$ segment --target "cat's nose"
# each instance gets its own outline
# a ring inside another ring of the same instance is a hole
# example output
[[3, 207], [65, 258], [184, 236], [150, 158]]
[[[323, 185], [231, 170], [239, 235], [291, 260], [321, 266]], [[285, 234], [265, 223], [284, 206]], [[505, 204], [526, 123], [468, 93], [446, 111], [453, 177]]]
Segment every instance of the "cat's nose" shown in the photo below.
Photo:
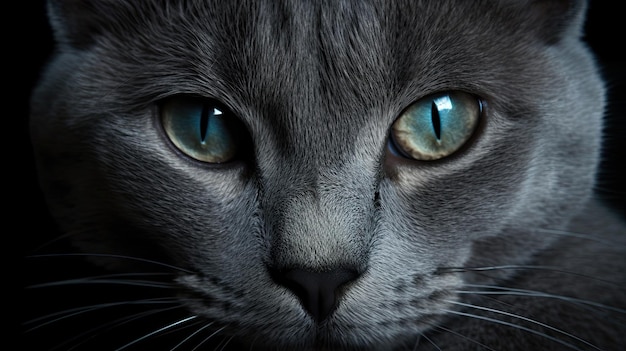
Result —
[[325, 272], [317, 272], [301, 269], [297, 269], [274, 271], [272, 275], [275, 281], [291, 290], [300, 300], [303, 306], [316, 322], [319, 323], [326, 319], [334, 310], [340, 293], [339, 288], [349, 282], [355, 280], [358, 276], [357, 270], [341, 268]]

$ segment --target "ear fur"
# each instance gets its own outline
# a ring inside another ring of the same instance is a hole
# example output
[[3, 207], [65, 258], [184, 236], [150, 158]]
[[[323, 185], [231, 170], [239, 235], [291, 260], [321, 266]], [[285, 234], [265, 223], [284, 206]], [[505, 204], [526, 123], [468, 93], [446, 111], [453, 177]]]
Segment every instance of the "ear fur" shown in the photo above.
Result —
[[[112, 28], [122, 26], [124, 22], [120, 20], [120, 14], [131, 19], [139, 20], [142, 16], [140, 11], [133, 5], [134, 1], [114, 0], [48, 0], [48, 11], [51, 24], [54, 30], [55, 38], [58, 43], [80, 48], [90, 45], [98, 34]], [[501, 0], [505, 7], [517, 8], [517, 13], [523, 14], [524, 29], [534, 32], [546, 43], [553, 44], [568, 36], [581, 37], [587, 3], [587, 0]]]
[[88, 45], [94, 35], [99, 32], [100, 21], [96, 15], [96, 2], [75, 0], [49, 0], [47, 4], [48, 16], [51, 25], [53, 29], [55, 39], [60, 44], [81, 47]]
[[48, 0], [47, 7], [49, 20], [53, 29], [55, 40], [61, 45], [67, 45], [78, 48], [83, 48], [92, 44], [97, 36], [102, 33], [107, 31], [116, 29], [122, 32], [126, 22], [141, 19], [141, 12], [134, 1], [114, 0]]
[[541, 39], [548, 44], [554, 44], [559, 42], [565, 37], [572, 37], [579, 38], [583, 32], [583, 27], [587, 5], [587, 1], [583, 0], [533, 0], [523, 1], [513, 0], [508, 2], [515, 2], [525, 7], [528, 18], [524, 19], [528, 26], [524, 29], [534, 32]]

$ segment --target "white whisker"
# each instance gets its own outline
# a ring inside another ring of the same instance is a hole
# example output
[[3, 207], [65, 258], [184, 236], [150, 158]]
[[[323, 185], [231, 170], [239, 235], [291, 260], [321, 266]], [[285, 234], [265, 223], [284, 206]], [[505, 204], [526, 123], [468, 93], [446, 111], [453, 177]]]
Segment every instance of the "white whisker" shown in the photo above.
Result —
[[[429, 338], [424, 334], [421, 335], [421, 336], [433, 345], [437, 350], [442, 351], [440, 347], [434, 343], [434, 341]], [[418, 338], [418, 343], [415, 345], [418, 346], [419, 344], [419, 340]]]
[[476, 272], [482, 272], [502, 270], [541, 270], [565, 274], [600, 282], [619, 287], [619, 283], [575, 272], [564, 270], [557, 266], [522, 265], [502, 265], [500, 266], [466, 267], [441, 267], [438, 271], [440, 274], [445, 273], [453, 273]]
[[164, 289], [172, 288], [173, 284], [158, 281], [146, 280], [118, 279], [121, 277], [131, 277], [136, 276], [140, 277], [145, 276], [170, 276], [173, 274], [167, 273], [129, 273], [125, 274], [117, 274], [96, 276], [84, 278], [60, 280], [58, 281], [43, 283], [31, 285], [25, 288], [44, 288], [69, 285], [105, 284], [113, 284], [148, 287], [161, 288], [166, 288]]
[[[600, 308], [624, 314], [626, 314], [626, 310], [588, 300], [580, 299], [566, 296], [547, 293], [539, 291], [511, 288], [500, 286], [483, 285], [473, 284], [468, 284], [465, 286], [469, 287], [485, 289], [492, 289], [492, 290], [459, 290], [455, 293], [462, 294], [491, 295], [509, 295], [520, 296], [537, 297], [555, 299], [575, 304], [591, 306]], [[502, 291], [493, 291], [495, 289]]]
[[116, 349], [115, 351], [119, 351], [128, 348], [128, 347], [148, 338], [156, 334], [157, 334], [181, 324], [194, 319], [198, 317], [196, 316], [190, 316], [169, 324], [165, 326], [147, 334], [132, 341], [132, 342], [128, 343], [121, 347]]
[[113, 258], [136, 261], [155, 265], [164, 267], [191, 274], [195, 273], [181, 267], [174, 266], [169, 264], [148, 259], [136, 257], [122, 255], [112, 254], [90, 253], [63, 253], [61, 254], [40, 254], [27, 256], [27, 258], [48, 258], [71, 257], [96, 257]]
[[419, 346], [423, 333], [419, 333], [416, 339], [412, 349], [414, 351], [416, 351]]
[[223, 351], [232, 340], [234, 337], [234, 335], [232, 335], [227, 339], [226, 339], [222, 346], [221, 346], [219, 350], [222, 351]]
[[217, 330], [204, 339], [190, 351], [195, 351], [206, 342], [214, 336], [218, 334], [227, 327], [225, 326]]
[[[86, 337], [86, 338], [80, 342], [75, 344], [72, 348], [68, 350], [68, 351], [77, 347], [91, 339], [105, 332], [142, 318], [152, 315], [175, 309], [180, 308], [180, 306], [175, 306], [173, 307], [160, 309], [141, 312], [131, 315], [127, 316], [102, 324], [78, 334], [53, 348], [49, 351], [52, 351], [70, 343], [83, 337]], [[101, 332], [99, 334], [95, 332]], [[92, 335], [89, 337], [86, 336]]]
[[593, 235], [579, 233], [568, 231], [561, 230], [549, 229], [538, 228], [537, 230], [543, 233], [545, 233], [564, 236], [573, 237], [581, 239], [588, 240], [604, 244], [611, 246], [617, 245], [625, 245], [616, 241], [612, 241], [603, 239]]
[[86, 313], [107, 308], [120, 306], [135, 305], [169, 304], [179, 304], [178, 300], [174, 298], [154, 298], [156, 299], [151, 299], [128, 301], [115, 302], [99, 304], [87, 306], [83, 306], [53, 313], [30, 320], [24, 323], [26, 325], [33, 324], [53, 317], [53, 319], [37, 325], [25, 331], [27, 333], [35, 330], [47, 325], [58, 322], [62, 320], [80, 315]]
[[250, 344], [249, 350], [252, 351], [254, 348], [254, 346], [256, 342], [259, 337], [259, 335], [256, 335], [252, 340]]
[[[519, 315], [507, 312], [485, 307], [464, 303], [456, 301], [446, 301], [449, 303], [470, 308], [481, 310], [516, 318], [538, 325], [545, 328], [556, 332], [571, 338], [583, 343], [597, 350], [602, 350], [585, 340], [575, 336], [567, 332], [536, 320]], [[549, 336], [545, 334], [539, 333], [547, 337]], [[553, 338], [557, 340], [559, 339]]]
[[467, 336], [461, 334], [451, 329], [441, 326], [435, 326], [436, 329], [439, 329], [451, 334], [455, 335], [459, 337], [469, 341], [485, 349], [486, 350], [495, 351], [495, 350], [482, 343], [479, 342]]
[[[45, 242], [44, 242], [30, 250], [32, 252], [37, 252], [42, 250], [47, 247], [52, 245], [58, 242], [64, 242], [70, 238], [74, 235], [74, 233], [68, 232], [65, 233], [57, 236]], [[33, 256], [35, 255], [37, 254], [33, 254]]]
[[581, 351], [583, 351], [571, 344], [559, 339], [532, 329], [504, 321], [492, 318], [451, 310], [443, 310], [444, 312], [456, 315], [472, 318], [483, 320], [510, 327], [528, 332], [551, 340], [568, 347], [572, 349]]
[[169, 350], [172, 351], [173, 351], [189, 340], [194, 336], [201, 332], [203, 330], [209, 327], [213, 324], [215, 323], [211, 322], [202, 326], [198, 329], [185, 338], [180, 342]]
[[443, 273], [456, 273], [461, 272], [461, 273], [469, 271], [474, 272], [486, 271], [501, 270], [539, 270], [560, 271], [559, 267], [555, 266], [549, 266], [527, 265], [501, 265], [499, 266], [487, 266], [465, 267], [442, 267], [439, 271]]

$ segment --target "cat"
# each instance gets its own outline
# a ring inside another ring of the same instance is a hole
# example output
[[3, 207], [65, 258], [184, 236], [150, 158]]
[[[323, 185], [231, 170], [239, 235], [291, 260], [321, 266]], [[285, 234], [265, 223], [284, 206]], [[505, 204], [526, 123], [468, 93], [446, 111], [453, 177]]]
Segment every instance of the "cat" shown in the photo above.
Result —
[[[626, 347], [626, 225], [622, 217], [598, 199], [594, 191], [602, 143], [606, 88], [593, 54], [581, 38], [588, 3], [579, 0], [375, 1], [213, 1], [49, 0], [47, 9], [57, 48], [32, 94], [30, 126], [39, 179], [52, 216], [75, 251], [31, 255], [38, 264], [68, 260], [59, 271], [78, 275], [42, 282], [28, 290], [43, 291], [45, 311], [25, 323], [25, 338], [42, 349], [89, 350], [622, 350]], [[54, 304], [59, 294], [75, 305]]]

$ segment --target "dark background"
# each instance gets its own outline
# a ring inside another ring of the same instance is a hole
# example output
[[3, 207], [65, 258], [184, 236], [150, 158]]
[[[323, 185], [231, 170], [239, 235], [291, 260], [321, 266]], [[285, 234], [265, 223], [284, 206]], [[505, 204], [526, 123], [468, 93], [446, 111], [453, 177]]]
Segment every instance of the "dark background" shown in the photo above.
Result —
[[[47, 57], [52, 51], [51, 33], [45, 17], [44, 1], [40, 0], [21, 1], [29, 6], [5, 12], [5, 21], [13, 21], [11, 28], [5, 29], [5, 36], [13, 49], [4, 51], [3, 56], [10, 61], [5, 67], [5, 76], [9, 78], [9, 85], [11, 92], [5, 100], [5, 107], [4, 120], [17, 121], [17, 131], [8, 127], [4, 135], [8, 136], [4, 152], [4, 172], [16, 178], [11, 182], [5, 181], [5, 193], [9, 194], [9, 221], [17, 224], [5, 227], [4, 235], [10, 239], [4, 243], [10, 258], [13, 253], [30, 254], [35, 247], [52, 238], [55, 233], [54, 225], [45, 208], [43, 197], [38, 188], [27, 126], [30, 92]], [[599, 176], [598, 193], [622, 212], [626, 207], [626, 171], [624, 171], [626, 139], [626, 56], [623, 51], [626, 31], [619, 1], [592, 0], [589, 9], [585, 39], [596, 53], [609, 87], [609, 109], [607, 113], [606, 144], [601, 172]], [[17, 273], [15, 279], [21, 282], [20, 287], [31, 282], [32, 267], [22, 261], [16, 261], [6, 266], [8, 271]], [[17, 301], [22, 301], [21, 311], [33, 304], [19, 290]], [[45, 277], [47, 273], [44, 267], [35, 269], [38, 276]], [[18, 237], [18, 244], [12, 245], [12, 237]]]

